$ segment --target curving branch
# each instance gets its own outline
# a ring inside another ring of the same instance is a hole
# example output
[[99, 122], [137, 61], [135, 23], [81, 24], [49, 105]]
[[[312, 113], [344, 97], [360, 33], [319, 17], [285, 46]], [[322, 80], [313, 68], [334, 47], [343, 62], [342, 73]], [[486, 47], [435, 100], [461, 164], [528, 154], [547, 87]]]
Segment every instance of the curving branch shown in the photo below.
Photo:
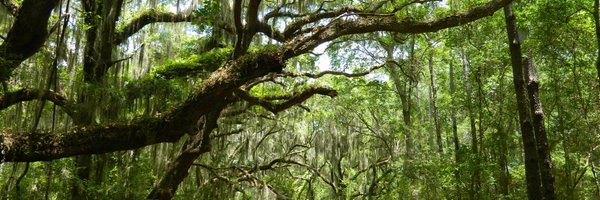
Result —
[[285, 45], [290, 46], [288, 51], [284, 53], [284, 58], [290, 58], [310, 51], [320, 44], [333, 40], [345, 35], [367, 33], [381, 31], [386, 31], [398, 33], [418, 33], [435, 32], [444, 29], [458, 26], [469, 23], [482, 18], [493, 15], [496, 11], [512, 2], [514, 0], [493, 0], [483, 5], [477, 6], [467, 11], [444, 17], [428, 21], [417, 21], [409, 18], [401, 19], [393, 15], [385, 15], [358, 13], [349, 16], [354, 17], [339, 17], [335, 19], [328, 24], [315, 27], [311, 29], [310, 34], [304, 37], [298, 37]]
[[355, 73], [349, 73], [338, 71], [333, 71], [329, 70], [320, 72], [316, 74], [310, 73], [285, 73], [280, 76], [289, 77], [302, 77], [315, 78], [319, 78], [326, 75], [342, 76], [350, 78], [358, 77], [362, 77], [367, 75], [371, 73], [375, 70], [379, 69], [385, 66], [386, 65], [380, 65], [372, 68], [366, 71]]
[[[46, 0], [42, 1], [36, 0], [24, 0], [20, 7], [16, 18], [12, 26], [0, 47], [0, 82], [5, 81], [11, 76], [13, 70], [19, 66], [23, 61], [37, 52], [44, 44], [48, 37], [48, 20], [52, 11], [58, 4], [58, 0]], [[2, 1], [5, 2], [15, 2], [13, 1]]]
[[182, 104], [163, 116], [141, 119], [127, 123], [121, 123], [92, 126], [75, 127], [59, 134], [54, 134], [47, 131], [17, 132], [9, 130], [0, 130], [0, 162], [21, 162], [44, 161], [85, 154], [96, 154], [135, 149], [154, 144], [168, 142], [177, 142], [184, 134], [196, 132], [198, 120], [211, 111], [214, 106], [214, 102], [224, 102], [231, 97], [233, 91], [249, 81], [273, 72], [280, 72], [284, 65], [281, 60], [279, 54], [270, 52], [258, 52], [257, 54], [245, 56], [237, 60], [229, 62], [226, 66], [216, 71]]
[[288, 25], [283, 33], [284, 36], [289, 39], [293, 38], [295, 36], [299, 35], [299, 32], [305, 25], [317, 22], [321, 20], [326, 19], [338, 17], [344, 14], [351, 13], [358, 13], [362, 11], [352, 6], [347, 6], [334, 10], [325, 12], [321, 12], [310, 15], [307, 16], [295, 21]]
[[139, 16], [126, 23], [119, 31], [115, 33], [115, 43], [119, 44], [123, 42], [128, 38], [139, 31], [144, 27], [149, 24], [161, 22], [191, 22], [194, 16], [191, 14], [176, 13], [172, 13], [164, 12], [153, 9], [145, 11]]
[[276, 74], [271, 74], [249, 84], [245, 86], [246, 90], [247, 90], [259, 84], [275, 80], [275, 78], [284, 77], [288, 77], [292, 78], [299, 77], [306, 77], [315, 79], [320, 78], [326, 75], [342, 76], [350, 78], [360, 77], [365, 76], [369, 74], [378, 69], [382, 68], [385, 65], [380, 65], [372, 68], [366, 71], [355, 73], [347, 73], [345, 72], [328, 70], [317, 73], [318, 74], [311, 73], [305, 72], [307, 73], [297, 73], [287, 72]]
[[[332, 89], [320, 87], [311, 87], [300, 93], [288, 96], [280, 97], [262, 97], [264, 98], [255, 97], [251, 95], [245, 91], [240, 89], [234, 91], [235, 94], [240, 98], [248, 102], [252, 105], [258, 105], [275, 114], [279, 112], [283, 111], [293, 106], [301, 103], [305, 101], [311, 97], [317, 94], [333, 97], [337, 96], [337, 91]], [[281, 103], [275, 103], [268, 100], [269, 99], [286, 99], [286, 101]]]
[[[421, 22], [410, 20], [400, 20], [393, 16], [358, 15], [354, 18], [339, 18], [331, 22], [330, 26], [316, 27], [311, 36], [298, 38], [289, 42], [279, 49], [258, 52], [235, 59], [216, 71], [207, 79], [198, 88], [186, 101], [165, 115], [152, 118], [138, 120], [130, 123], [110, 124], [98, 126], [75, 127], [59, 134], [53, 134], [46, 131], [18, 132], [7, 130], [0, 130], [0, 157], [3, 162], [17, 161], [21, 162], [49, 160], [84, 154], [95, 154], [134, 149], [157, 143], [178, 141], [184, 134], [197, 131], [197, 121], [210, 112], [216, 102], [229, 102], [235, 92], [237, 97], [263, 107], [272, 112], [276, 113], [303, 102], [315, 94], [327, 95], [333, 97], [337, 95], [335, 90], [323, 88], [310, 88], [280, 103], [270, 102], [250, 95], [238, 88], [270, 73], [281, 73], [288, 59], [306, 52], [317, 45], [344, 35], [381, 31], [408, 33], [430, 32], [461, 25], [492, 14], [513, 0], [494, 0], [486, 4], [474, 8], [469, 11], [427, 22]], [[10, 57], [6, 53], [17, 53], [19, 57], [17, 64], [37, 51], [45, 41], [48, 15], [58, 1], [54, 0], [39, 1], [35, 0], [24, 0], [20, 14], [8, 35], [6, 40], [0, 47], [0, 63]], [[2, 65], [0, 69], [0, 78], [8, 78], [6, 65]], [[45, 26], [32, 26], [33, 22]]]
[[73, 116], [74, 110], [72, 106], [65, 97], [58, 93], [53, 91], [45, 91], [37, 89], [22, 89], [15, 91], [6, 93], [0, 97], [0, 110], [2, 110], [21, 102], [36, 100], [40, 99], [41, 100], [47, 100], [52, 102], [56, 105], [62, 107], [65, 111], [65, 112], [71, 116]]

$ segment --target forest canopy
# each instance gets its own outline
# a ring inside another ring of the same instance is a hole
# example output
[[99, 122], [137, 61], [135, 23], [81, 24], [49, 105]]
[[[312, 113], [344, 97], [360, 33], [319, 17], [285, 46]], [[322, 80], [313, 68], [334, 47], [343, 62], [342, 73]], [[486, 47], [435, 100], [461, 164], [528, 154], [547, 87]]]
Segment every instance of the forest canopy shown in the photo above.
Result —
[[0, 0], [0, 178], [2, 199], [408, 199], [600, 199], [600, 183], [597, 173], [600, 120], [600, 1], [554, 0], [468, 0], [329, 0], [325, 1], [303, 0], [104, 0]]

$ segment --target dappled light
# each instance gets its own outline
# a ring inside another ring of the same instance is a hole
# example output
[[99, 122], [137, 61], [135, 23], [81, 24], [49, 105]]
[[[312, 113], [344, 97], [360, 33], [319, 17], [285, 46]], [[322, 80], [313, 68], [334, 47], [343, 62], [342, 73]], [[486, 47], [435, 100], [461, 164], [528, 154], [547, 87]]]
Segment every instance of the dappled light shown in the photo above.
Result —
[[0, 198], [5, 199], [538, 199], [600, 199], [600, 179], [597, 174], [600, 121], [600, 1], [594, 1], [430, 0], [189, 0], [0, 0]]

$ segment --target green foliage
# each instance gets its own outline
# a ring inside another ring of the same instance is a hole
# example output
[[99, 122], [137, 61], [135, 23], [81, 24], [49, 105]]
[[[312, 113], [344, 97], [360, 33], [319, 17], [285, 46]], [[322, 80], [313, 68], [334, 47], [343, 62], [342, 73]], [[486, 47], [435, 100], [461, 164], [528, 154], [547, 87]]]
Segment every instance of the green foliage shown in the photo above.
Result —
[[210, 31], [216, 20], [220, 10], [221, 5], [219, 0], [202, 0], [202, 4], [201, 2], [202, 7], [197, 8], [199, 9], [194, 10], [194, 12], [198, 17], [198, 18], [192, 22], [197, 25], [198, 25], [199, 29], [200, 32], [209, 31]]
[[182, 58], [178, 58], [166, 61], [166, 63], [156, 68], [153, 73], [153, 76], [159, 78], [171, 79], [179, 77], [191, 76], [206, 75], [206, 74], [214, 71], [223, 65], [224, 62], [228, 60], [232, 51], [229, 47], [224, 49], [217, 49], [200, 54], [193, 54], [188, 57]]

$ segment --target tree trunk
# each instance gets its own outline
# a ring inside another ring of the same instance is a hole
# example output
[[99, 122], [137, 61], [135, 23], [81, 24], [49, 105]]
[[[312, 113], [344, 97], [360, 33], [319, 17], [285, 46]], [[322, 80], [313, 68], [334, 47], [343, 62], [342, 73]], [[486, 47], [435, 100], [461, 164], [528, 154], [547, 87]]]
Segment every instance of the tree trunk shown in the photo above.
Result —
[[[594, 19], [595, 31], [597, 46], [597, 50], [600, 51], [600, 0], [595, 0], [594, 3], [593, 17]], [[596, 65], [598, 80], [599, 85], [600, 83], [600, 52], [598, 52], [596, 60]]]
[[531, 200], [542, 199], [540, 174], [538, 164], [538, 159], [536, 143], [532, 125], [532, 122], [528, 107], [528, 101], [529, 102], [524, 82], [522, 56], [516, 23], [516, 18], [510, 5], [504, 8], [505, 19], [511, 57], [511, 61], [513, 74], [513, 79], [515, 90], [518, 112], [525, 157], [525, 167], [528, 198]]
[[523, 64], [524, 70], [528, 84], [527, 83], [527, 88], [529, 96], [531, 113], [533, 117], [533, 127], [537, 144], [537, 149], [539, 160], [538, 160], [540, 169], [544, 199], [549, 200], [556, 200], [554, 188], [554, 177], [552, 174], [552, 163], [549, 146], [548, 147], [547, 135], [544, 123], [544, 115], [539, 93], [539, 82], [535, 76], [532, 62], [529, 57]]
[[435, 76], [435, 72], [433, 68], [433, 52], [431, 52], [429, 56], [429, 64], [430, 78], [431, 84], [430, 86], [432, 95], [433, 113], [433, 118], [435, 127], [436, 139], [438, 147], [438, 153], [441, 155], [439, 156], [443, 155], [443, 148], [440, 125], [438, 117], [438, 107], [437, 90], [435, 81], [436, 77]]
[[123, 0], [114, 0], [100, 1], [90, 0], [83, 3], [84, 9], [87, 13], [84, 18], [86, 25], [90, 27], [86, 32], [86, 45], [84, 51], [84, 80], [87, 82], [98, 82], [105, 76], [108, 70], [113, 64], [112, 52], [116, 44], [115, 39], [116, 22], [118, 21], [122, 8]]
[[[454, 148], [455, 154], [454, 156], [455, 160], [455, 164], [458, 166], [460, 162], [460, 145], [458, 135], [457, 126], [456, 113], [456, 109], [453, 107], [451, 107], [451, 115], [453, 138]], [[450, 83], [449, 82], [450, 94], [452, 99], [453, 105], [455, 104], [454, 97], [455, 90], [454, 73], [454, 67], [452, 63], [450, 63], [449, 75]], [[460, 173], [459, 169], [454, 170], [454, 174], [456, 182], [455, 184], [456, 186], [455, 191], [456, 189], [456, 199], [461, 199], [460, 184]]]
[[472, 91], [469, 79], [470, 63], [469, 58], [465, 54], [463, 49], [462, 55], [463, 73], [464, 84], [466, 99], [465, 98], [466, 103], [467, 111], [469, 118], [470, 129], [471, 143], [471, 150], [476, 159], [472, 161], [473, 165], [472, 169], [473, 171], [470, 191], [471, 199], [478, 199], [480, 187], [480, 175], [478, 153], [478, 146], [477, 131], [474, 110], [473, 112], [473, 106]]
[[73, 181], [73, 184], [71, 188], [71, 195], [72, 199], [86, 199], [88, 198], [85, 194], [83, 189], [84, 183], [88, 182], [90, 178], [92, 161], [92, 155], [83, 155], [75, 157], [75, 161], [76, 175], [77, 179]]
[[502, 92], [504, 89], [504, 70], [503, 70], [500, 81], [497, 93], [498, 93], [498, 113], [500, 113], [500, 118], [497, 122], [497, 137], [496, 139], [498, 143], [497, 159], [499, 170], [499, 176], [498, 181], [500, 193], [504, 198], [508, 198], [509, 192], [509, 179], [510, 173], [508, 169], [508, 157], [507, 159], [508, 151], [508, 145], [507, 143], [509, 139], [508, 134], [510, 127], [507, 131], [503, 125], [505, 119], [502, 117], [504, 112], [504, 93]]
[[170, 163], [169, 163], [165, 173], [147, 197], [149, 199], [158, 199], [162, 200], [167, 199], [171, 199], [175, 194], [178, 187], [183, 180], [189, 173], [189, 169], [197, 158], [201, 155], [209, 151], [210, 151], [210, 133], [217, 128], [217, 120], [222, 110], [226, 103], [223, 102], [221, 105], [216, 105], [211, 112], [204, 116], [204, 127], [202, 128], [202, 132], [190, 137], [182, 149], [182, 151], [178, 157]]

